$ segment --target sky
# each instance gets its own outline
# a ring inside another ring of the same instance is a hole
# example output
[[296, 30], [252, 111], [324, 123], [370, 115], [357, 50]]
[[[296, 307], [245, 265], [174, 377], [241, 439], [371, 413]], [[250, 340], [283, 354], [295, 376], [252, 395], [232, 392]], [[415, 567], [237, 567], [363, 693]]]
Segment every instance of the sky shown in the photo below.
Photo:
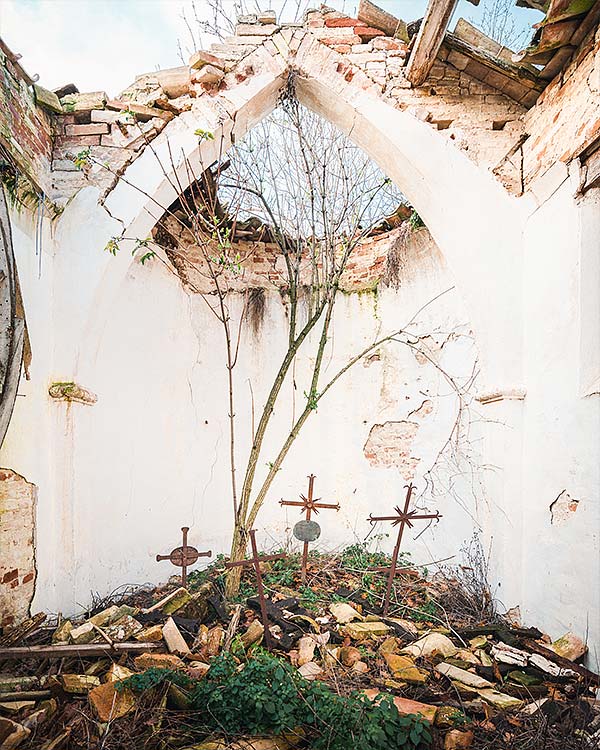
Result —
[[[81, 91], [103, 90], [113, 97], [133, 82], [136, 75], [182, 64], [178, 51], [178, 40], [184, 49], [190, 46], [189, 34], [182, 18], [183, 11], [191, 12], [191, 0], [0, 0], [0, 34], [13, 52], [22, 54], [20, 62], [29, 75], [39, 74], [39, 84], [51, 90], [68, 83], [75, 83]], [[395, 15], [409, 21], [422, 17], [427, 0], [380, 0], [379, 5]], [[472, 21], [480, 17], [484, 4], [495, 0], [482, 0], [478, 9], [465, 0], [460, 0], [450, 29], [460, 15]], [[328, 0], [327, 4], [352, 15], [356, 13], [358, 0]], [[516, 8], [515, 15], [520, 23], [527, 23], [528, 11]], [[278, 11], [286, 0], [267, 0], [262, 6], [269, 5]], [[208, 13], [206, 0], [195, 0], [199, 13]], [[223, 0], [233, 14], [234, 0]], [[294, 5], [296, 0], [287, 0], [287, 7]], [[312, 5], [320, 5], [317, 0]]]

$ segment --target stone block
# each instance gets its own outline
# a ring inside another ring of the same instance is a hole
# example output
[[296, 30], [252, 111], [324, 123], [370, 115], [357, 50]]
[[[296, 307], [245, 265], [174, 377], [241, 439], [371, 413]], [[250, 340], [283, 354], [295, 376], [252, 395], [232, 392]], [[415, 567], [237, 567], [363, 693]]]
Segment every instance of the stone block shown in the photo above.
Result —
[[262, 24], [258, 23], [253, 25], [239, 24], [236, 28], [236, 36], [269, 36], [279, 30], [278, 26], [274, 24]]
[[14, 750], [27, 740], [30, 734], [30, 730], [18, 723], [8, 718], [0, 717], [0, 747], [3, 750]]
[[415, 657], [430, 657], [436, 654], [440, 654], [444, 657], [451, 657], [455, 655], [457, 651], [456, 647], [448, 637], [440, 633], [433, 632], [428, 634], [404, 648], [401, 652], [410, 654]]
[[137, 670], [142, 671], [152, 668], [167, 669], [180, 669], [184, 667], [184, 662], [177, 656], [173, 654], [166, 654], [146, 653], [139, 656], [134, 659], [134, 664]]
[[88, 699], [96, 714], [101, 722], [108, 722], [124, 716], [132, 710], [135, 706], [136, 700], [132, 691], [127, 688], [117, 689], [114, 682], [112, 681], [97, 686], [90, 690], [88, 695]]
[[[400, 714], [405, 715], [415, 714], [420, 715], [429, 722], [433, 723], [437, 712], [437, 707], [397, 696], [392, 699]], [[363, 691], [371, 701], [375, 700], [381, 695], [381, 691], [376, 688], [372, 688]]]
[[577, 661], [583, 657], [587, 652], [588, 648], [584, 641], [572, 633], [569, 632], [552, 643], [550, 648], [560, 656], [573, 661]]
[[92, 689], [100, 684], [100, 678], [91, 675], [69, 674], [63, 674], [58, 678], [65, 692], [75, 694], [83, 694], [87, 693]]
[[169, 652], [177, 654], [185, 654], [191, 652], [186, 642], [174, 621], [170, 616], [162, 627], [162, 636], [167, 645]]
[[394, 678], [401, 680], [410, 684], [425, 684], [427, 677], [427, 673], [418, 669], [410, 657], [384, 652], [383, 655], [388, 667]]
[[98, 91], [99, 92], [80, 93], [68, 94], [59, 100], [65, 112], [79, 112], [88, 111], [96, 109], [104, 109], [106, 103], [108, 98], [106, 92]]
[[97, 635], [97, 632], [93, 623], [88, 621], [77, 627], [72, 629], [69, 635], [71, 642], [79, 645], [84, 644], [91, 643]]
[[81, 124], [65, 125], [65, 134], [68, 136], [97, 135], [101, 135], [109, 132], [108, 124], [104, 123], [93, 123], [89, 124]]
[[390, 629], [384, 622], [359, 622], [357, 623], [349, 623], [344, 626], [342, 630], [344, 634], [355, 640], [363, 640], [372, 637], [387, 635]]
[[193, 71], [191, 79], [193, 83], [210, 84], [219, 82], [224, 76], [224, 71], [211, 65], [204, 65], [201, 69]]
[[143, 105], [127, 100], [114, 99], [106, 101], [106, 108], [122, 112], [124, 111], [135, 114], [137, 120], [144, 122], [156, 117], [168, 122], [175, 116], [174, 113], [166, 111], [156, 108]]
[[378, 29], [370, 27], [364, 27], [356, 26], [355, 29], [355, 33], [360, 37], [363, 42], [369, 41], [379, 36], [385, 36], [384, 32]]
[[494, 687], [492, 683], [480, 677], [476, 674], [444, 662], [445, 663], [438, 664], [435, 668], [438, 673], [447, 677], [451, 680], [476, 689], [485, 689]]
[[366, 23], [350, 17], [342, 17], [340, 18], [326, 18], [324, 23], [326, 27], [332, 28], [361, 27], [367, 27]]
[[257, 14], [257, 21], [258, 23], [267, 25], [272, 24], [276, 24], [276, 12], [273, 10], [267, 10]]
[[214, 67], [222, 69], [224, 68], [223, 59], [209, 52], [203, 50], [199, 50], [192, 55], [189, 61], [190, 68], [195, 69], [199, 69], [206, 65], [211, 65]]
[[36, 84], [33, 85], [36, 104], [55, 113], [62, 113], [63, 109], [59, 99], [56, 93], [50, 91]]

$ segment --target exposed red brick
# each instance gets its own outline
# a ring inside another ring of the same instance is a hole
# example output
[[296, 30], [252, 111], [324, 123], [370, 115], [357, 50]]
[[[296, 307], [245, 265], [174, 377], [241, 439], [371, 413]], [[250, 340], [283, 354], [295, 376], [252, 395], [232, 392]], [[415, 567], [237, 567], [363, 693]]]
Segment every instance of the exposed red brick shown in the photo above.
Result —
[[351, 27], [366, 27], [367, 24], [356, 19], [349, 17], [345, 17], [341, 18], [325, 19], [325, 26], [330, 28]]
[[352, 48], [350, 45], [346, 44], [338, 44], [333, 47], [333, 49], [337, 52], [342, 54], [346, 54], [350, 53]]
[[34, 575], [35, 575], [32, 571], [24, 576], [22, 583], [24, 584], [28, 583], [34, 579]]
[[61, 136], [56, 139], [56, 144], [59, 146], [71, 147], [75, 148], [79, 146], [87, 146], [100, 145], [101, 135], [84, 135], [82, 136]]
[[329, 46], [334, 47], [338, 45], [343, 44], [352, 46], [352, 45], [360, 43], [360, 37], [351, 33], [346, 36], [330, 37], [324, 37], [320, 39], [321, 42]]
[[398, 40], [383, 36], [377, 39], [373, 46], [375, 49], [392, 50], [392, 51], [407, 48], [407, 45], [398, 41]]
[[99, 135], [106, 134], [110, 131], [107, 123], [93, 123], [91, 124], [83, 124], [79, 125], [75, 124], [71, 125], [66, 125], [65, 132], [67, 136]]
[[7, 583], [14, 580], [14, 579], [18, 579], [18, 569], [13, 569], [13, 570], [6, 572], [2, 578], [2, 583]]
[[371, 27], [363, 27], [357, 26], [354, 30], [356, 34], [360, 36], [360, 37], [363, 42], [368, 41], [376, 37], [385, 36], [384, 32], [378, 29]]

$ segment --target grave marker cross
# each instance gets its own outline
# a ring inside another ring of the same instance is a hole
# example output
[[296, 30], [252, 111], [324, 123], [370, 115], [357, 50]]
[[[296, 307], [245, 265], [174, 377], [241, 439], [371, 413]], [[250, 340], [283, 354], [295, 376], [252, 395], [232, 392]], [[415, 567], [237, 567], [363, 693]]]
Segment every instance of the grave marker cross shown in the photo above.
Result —
[[172, 564], [182, 568], [181, 579], [182, 586], [185, 587], [187, 583], [187, 567], [195, 563], [199, 557], [212, 557], [212, 551], [200, 552], [194, 547], [187, 545], [187, 538], [189, 527], [182, 527], [183, 538], [183, 542], [182, 546], [175, 548], [167, 555], [156, 555], [156, 561], [170, 560]]
[[225, 563], [225, 567], [229, 568], [252, 565], [255, 571], [259, 601], [261, 612], [261, 617], [264, 629], [265, 646], [270, 650], [272, 645], [270, 632], [262, 577], [262, 573], [260, 569], [260, 563], [268, 561], [282, 559], [288, 556], [284, 553], [273, 555], [267, 555], [259, 556], [255, 536], [256, 530], [249, 530], [252, 552], [252, 557], [241, 561]]
[[[313, 499], [315, 475], [312, 474], [308, 477], [309, 481], [308, 496], [300, 495], [301, 501], [290, 501], [280, 500], [280, 505], [301, 507], [305, 515], [304, 521], [306, 526], [311, 520], [311, 513], [319, 514], [319, 509], [325, 508], [334, 509], [339, 512], [340, 507], [339, 503], [334, 504], [320, 502], [320, 498]], [[303, 541], [302, 567], [301, 578], [303, 584], [306, 580], [306, 575], [308, 551], [309, 540], [305, 539]], [[309, 541], [312, 541], [320, 536], [320, 528], [315, 523], [317, 536]], [[294, 534], [296, 537], [296, 530], [297, 524], [294, 529]]]
[[443, 517], [437, 512], [434, 514], [423, 514], [419, 513], [415, 510], [409, 511], [410, 504], [412, 493], [415, 488], [412, 483], [406, 486], [407, 492], [403, 511], [397, 506], [395, 507], [396, 515], [390, 516], [377, 517], [369, 516], [368, 521], [373, 524], [380, 521], [391, 521], [393, 526], [399, 526], [398, 535], [392, 556], [391, 565], [389, 569], [377, 569], [382, 571], [389, 570], [386, 592], [384, 600], [383, 614], [388, 615], [391, 592], [397, 564], [400, 547], [405, 526], [412, 528], [414, 520], [437, 519]]

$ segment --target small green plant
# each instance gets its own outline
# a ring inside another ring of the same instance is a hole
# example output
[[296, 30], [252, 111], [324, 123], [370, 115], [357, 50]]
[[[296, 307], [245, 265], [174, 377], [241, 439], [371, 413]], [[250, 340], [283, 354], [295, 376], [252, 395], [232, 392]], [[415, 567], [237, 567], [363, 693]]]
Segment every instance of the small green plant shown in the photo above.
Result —
[[314, 388], [309, 391], [311, 392], [304, 391], [304, 395], [307, 400], [307, 407], [316, 412], [318, 407], [319, 395], [317, 391]]
[[194, 131], [194, 133], [198, 138], [200, 142], [208, 140], [214, 140], [214, 135], [212, 132], [199, 128]]
[[300, 595], [300, 601], [303, 606], [308, 609], [315, 610], [318, 608], [319, 598], [318, 594], [311, 588], [307, 586], [301, 586], [299, 591]]
[[110, 238], [104, 248], [105, 251], [108, 252], [115, 257], [120, 249], [120, 244], [122, 237], [115, 236]]
[[183, 688], [190, 688], [192, 684], [192, 680], [184, 673], [175, 671], [171, 669], [165, 669], [152, 667], [141, 673], [132, 675], [132, 676], [118, 682], [114, 685], [119, 692], [127, 688], [137, 692], [141, 692], [152, 689], [166, 682], [173, 684]]
[[195, 684], [190, 694], [193, 707], [199, 711], [206, 731], [218, 730], [232, 736], [242, 734], [258, 735], [265, 734], [297, 733], [308, 738], [312, 750], [346, 750], [350, 745], [357, 750], [420, 750], [428, 747], [431, 739], [427, 724], [421, 717], [400, 715], [390, 696], [381, 696], [373, 703], [362, 693], [356, 692], [346, 696], [334, 693], [320, 681], [308, 682], [286, 663], [258, 648], [250, 660], [240, 669], [236, 660], [228, 653], [214, 659], [206, 676]]
[[89, 146], [77, 153], [73, 158], [73, 162], [77, 169], [81, 170], [85, 170], [91, 166], [90, 148]]
[[240, 253], [236, 253], [232, 259], [223, 251], [219, 256], [210, 256], [210, 261], [225, 270], [237, 275], [242, 272], [242, 266]]
[[366, 570], [370, 568], [385, 566], [389, 565], [391, 557], [388, 554], [380, 551], [371, 551], [369, 548], [371, 543], [381, 540], [382, 534], [369, 541], [358, 542], [345, 548], [342, 553], [342, 567], [355, 570]]
[[437, 617], [438, 613], [438, 608], [434, 600], [427, 600], [415, 610], [411, 612], [412, 619], [418, 622], [427, 622], [431, 621], [432, 617]]
[[413, 209], [408, 220], [409, 224], [411, 230], [414, 231], [421, 227], [425, 227], [425, 224], [415, 209]]

